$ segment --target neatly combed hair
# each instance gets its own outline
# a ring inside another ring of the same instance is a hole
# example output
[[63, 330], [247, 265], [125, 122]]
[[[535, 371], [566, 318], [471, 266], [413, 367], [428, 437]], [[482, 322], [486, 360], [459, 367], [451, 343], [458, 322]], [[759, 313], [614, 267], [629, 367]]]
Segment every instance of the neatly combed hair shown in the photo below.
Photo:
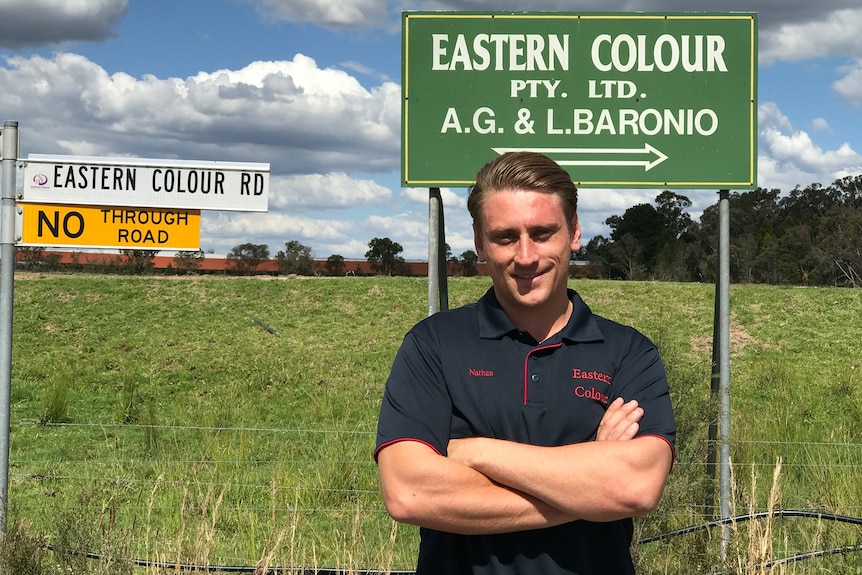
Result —
[[548, 156], [534, 152], [520, 151], [504, 153], [486, 165], [477, 173], [475, 184], [470, 188], [467, 202], [467, 206], [475, 224], [480, 224], [485, 201], [488, 194], [506, 189], [513, 190], [524, 190], [555, 194], [560, 197], [567, 223], [575, 218], [577, 210], [577, 188], [568, 173]]

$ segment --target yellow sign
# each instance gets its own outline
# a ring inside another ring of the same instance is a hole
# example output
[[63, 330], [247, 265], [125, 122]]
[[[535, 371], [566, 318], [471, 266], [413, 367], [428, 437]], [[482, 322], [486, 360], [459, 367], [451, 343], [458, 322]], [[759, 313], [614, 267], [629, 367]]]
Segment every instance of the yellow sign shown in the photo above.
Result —
[[198, 250], [200, 242], [200, 210], [62, 205], [19, 204], [22, 214], [22, 238], [20, 245], [82, 247], [110, 247], [122, 249], [182, 250]]

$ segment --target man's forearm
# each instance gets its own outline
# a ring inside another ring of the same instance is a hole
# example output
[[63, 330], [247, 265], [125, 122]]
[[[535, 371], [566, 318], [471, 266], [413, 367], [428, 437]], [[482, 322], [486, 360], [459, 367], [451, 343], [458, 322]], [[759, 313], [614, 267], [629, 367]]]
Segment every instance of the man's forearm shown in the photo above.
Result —
[[644, 437], [630, 441], [614, 441], [592, 442], [556, 447], [542, 447], [486, 438], [471, 438], [450, 443], [450, 457], [462, 462], [494, 481], [518, 491], [526, 493], [571, 516], [594, 521], [608, 521], [648, 513], [659, 501], [670, 466], [671, 449], [662, 438]]
[[466, 534], [485, 534], [511, 532], [548, 527], [571, 521], [574, 517], [530, 495], [496, 483], [478, 471], [435, 453], [425, 445], [412, 441], [404, 441], [387, 447], [380, 452], [378, 460], [383, 498], [390, 515], [396, 520], [442, 531]]

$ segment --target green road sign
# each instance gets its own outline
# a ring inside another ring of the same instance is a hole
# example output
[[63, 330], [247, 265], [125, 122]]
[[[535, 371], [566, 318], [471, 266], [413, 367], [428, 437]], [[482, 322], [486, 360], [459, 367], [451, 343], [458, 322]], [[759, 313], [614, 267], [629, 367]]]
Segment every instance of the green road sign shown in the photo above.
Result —
[[407, 186], [469, 186], [482, 164], [509, 150], [539, 150], [565, 167], [581, 187], [751, 189], [756, 188], [757, 16], [750, 13], [601, 14], [529, 13], [405, 12], [403, 16], [402, 182]]

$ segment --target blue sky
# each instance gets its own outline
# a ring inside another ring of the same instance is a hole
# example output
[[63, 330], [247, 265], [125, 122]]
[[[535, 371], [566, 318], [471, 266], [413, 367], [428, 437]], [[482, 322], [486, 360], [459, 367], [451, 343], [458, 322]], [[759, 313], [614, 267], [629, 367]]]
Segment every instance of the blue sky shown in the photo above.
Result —
[[[406, 259], [427, 258], [427, 188], [400, 188], [400, 142], [401, 10], [520, 10], [524, 4], [506, 0], [93, 0], [0, 0], [0, 107], [4, 120], [18, 120], [22, 154], [49, 154], [262, 162], [271, 164], [269, 213], [203, 212], [200, 247], [222, 255], [239, 243], [269, 244], [272, 256], [291, 239], [311, 246], [316, 257], [362, 258], [370, 238], [389, 237], [403, 246]], [[787, 191], [816, 182], [827, 185], [840, 176], [862, 174], [862, 67], [862, 8], [857, 0], [750, 0], [691, 0], [683, 8], [690, 10], [759, 12], [759, 186]], [[660, 190], [582, 190], [579, 208], [585, 238], [609, 232], [604, 220], [638, 203], [651, 202]], [[537, 0], [529, 10], [677, 12], [681, 3], [670, 0]], [[464, 202], [466, 189], [443, 189], [447, 240], [456, 256], [473, 245]], [[717, 200], [711, 190], [676, 190], [693, 200], [692, 217]]]

